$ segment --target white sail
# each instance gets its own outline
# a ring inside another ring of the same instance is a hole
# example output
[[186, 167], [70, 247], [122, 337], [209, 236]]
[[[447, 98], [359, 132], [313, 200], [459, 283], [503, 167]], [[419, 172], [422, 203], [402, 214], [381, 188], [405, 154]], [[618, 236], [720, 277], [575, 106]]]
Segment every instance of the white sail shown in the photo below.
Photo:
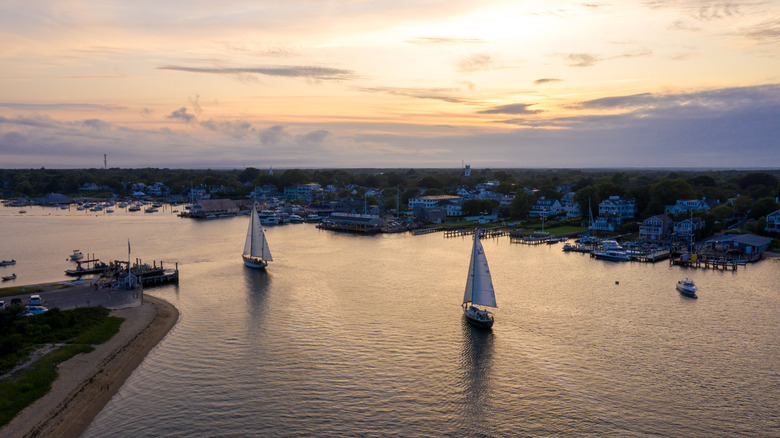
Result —
[[250, 222], [248, 229], [243, 255], [245, 256], [258, 257], [266, 261], [273, 261], [269, 246], [264, 234], [258, 215], [256, 205], [252, 210]]
[[475, 231], [474, 241], [463, 303], [470, 302], [474, 304], [490, 307], [497, 307], [494, 290], [486, 256], [479, 238], [479, 230]]

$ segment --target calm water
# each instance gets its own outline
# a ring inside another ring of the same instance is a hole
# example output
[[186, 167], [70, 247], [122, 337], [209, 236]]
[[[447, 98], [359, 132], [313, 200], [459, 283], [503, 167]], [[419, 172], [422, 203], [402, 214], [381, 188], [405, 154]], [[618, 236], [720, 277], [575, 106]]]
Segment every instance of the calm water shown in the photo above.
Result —
[[[134, 258], [180, 263], [181, 284], [147, 289], [147, 293], [169, 300], [181, 310], [180, 322], [136, 371], [88, 429], [86, 437], [399, 436], [780, 436], [780, 262], [775, 258], [731, 272], [681, 269], [664, 263], [653, 264], [600, 262], [582, 254], [563, 253], [560, 246], [527, 246], [511, 243], [505, 238], [483, 240], [499, 301], [493, 332], [480, 331], [463, 322], [460, 308], [472, 238], [445, 238], [440, 234], [414, 237], [409, 235], [355, 236], [322, 231], [307, 223], [267, 228], [274, 259], [266, 272], [243, 268], [240, 255], [249, 218], [241, 217], [202, 221], [179, 219], [168, 210], [153, 214], [119, 212], [111, 215], [33, 208], [21, 216], [16, 209], [0, 208], [0, 259], [15, 258], [19, 264], [2, 272], [17, 272], [19, 284], [63, 279], [67, 256], [76, 248], [105, 260], [127, 257], [127, 238], [131, 240]], [[691, 276], [700, 288], [699, 300], [684, 299], [674, 288], [677, 279]]]

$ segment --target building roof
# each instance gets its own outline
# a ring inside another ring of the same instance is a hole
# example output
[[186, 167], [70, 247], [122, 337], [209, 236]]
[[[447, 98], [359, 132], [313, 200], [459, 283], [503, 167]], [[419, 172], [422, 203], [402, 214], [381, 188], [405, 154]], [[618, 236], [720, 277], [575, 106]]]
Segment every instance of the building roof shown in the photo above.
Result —
[[751, 234], [741, 234], [737, 235], [730, 235], [722, 236], [718, 238], [711, 239], [709, 240], [716, 241], [720, 241], [722, 242], [731, 241], [758, 247], [768, 245], [772, 239], [768, 237], [759, 236]]

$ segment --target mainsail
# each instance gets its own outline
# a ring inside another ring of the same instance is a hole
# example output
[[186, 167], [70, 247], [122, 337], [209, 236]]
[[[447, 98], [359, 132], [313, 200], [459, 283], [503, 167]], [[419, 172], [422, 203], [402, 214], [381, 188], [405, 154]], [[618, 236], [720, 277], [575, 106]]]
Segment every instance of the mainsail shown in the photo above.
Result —
[[479, 231], [475, 230], [474, 240], [463, 302], [464, 303], [470, 302], [474, 304], [490, 307], [497, 307], [494, 290], [486, 256], [479, 238]]
[[257, 257], [267, 261], [273, 261], [269, 246], [264, 234], [255, 205], [252, 210], [250, 222], [248, 229], [243, 255], [246, 256]]

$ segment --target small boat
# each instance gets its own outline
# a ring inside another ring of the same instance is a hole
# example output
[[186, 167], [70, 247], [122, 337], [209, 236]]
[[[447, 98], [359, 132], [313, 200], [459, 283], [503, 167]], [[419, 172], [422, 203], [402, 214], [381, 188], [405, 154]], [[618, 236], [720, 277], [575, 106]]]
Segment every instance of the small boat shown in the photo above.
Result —
[[601, 242], [602, 248], [600, 251], [595, 251], [592, 253], [595, 258], [610, 261], [630, 261], [631, 258], [622, 246], [620, 246], [615, 240], [606, 240]]
[[76, 261], [81, 260], [84, 256], [82, 252], [80, 250], [76, 249], [77, 250], [73, 250], [73, 252], [70, 256], [70, 260], [72, 261]]
[[[103, 262], [99, 262], [99, 259], [92, 260], [77, 261], [77, 269], [65, 270], [65, 274], [71, 276], [76, 276], [87, 275], [91, 274], [102, 273], [108, 270], [109, 266]], [[86, 267], [82, 266], [82, 263], [86, 263], [88, 265]], [[89, 263], [94, 263], [90, 268]]]
[[258, 269], [267, 267], [269, 261], [273, 261], [269, 246], [264, 234], [260, 218], [257, 209], [257, 204], [255, 204], [252, 209], [249, 225], [242, 257], [245, 265], [248, 267]]
[[491, 328], [494, 322], [493, 312], [475, 306], [480, 306], [493, 308], [497, 308], [492, 278], [489, 269], [485, 253], [479, 238], [479, 231], [477, 228], [474, 235], [474, 244], [472, 250], [466, 286], [462, 306], [464, 315], [469, 323], [478, 327], [485, 328]]
[[691, 279], [687, 278], [683, 278], [677, 282], [676, 289], [684, 295], [693, 298], [697, 298], [696, 292], [699, 291], [697, 287]]
[[17, 277], [15, 273], [11, 274], [13, 275], [8, 276], [4, 276], [2, 277], [2, 281], [4, 281], [15, 280]]
[[155, 207], [149, 207], [144, 210], [146, 214], [147, 213], [153, 213], [158, 212], [158, 209]]
[[134, 205], [130, 207], [129, 206], [128, 211], [133, 212], [140, 211], [141, 209], [138, 205]]
[[12, 260], [4, 260], [0, 261], [0, 266], [7, 266], [16, 264], [16, 262], [13, 258]]

